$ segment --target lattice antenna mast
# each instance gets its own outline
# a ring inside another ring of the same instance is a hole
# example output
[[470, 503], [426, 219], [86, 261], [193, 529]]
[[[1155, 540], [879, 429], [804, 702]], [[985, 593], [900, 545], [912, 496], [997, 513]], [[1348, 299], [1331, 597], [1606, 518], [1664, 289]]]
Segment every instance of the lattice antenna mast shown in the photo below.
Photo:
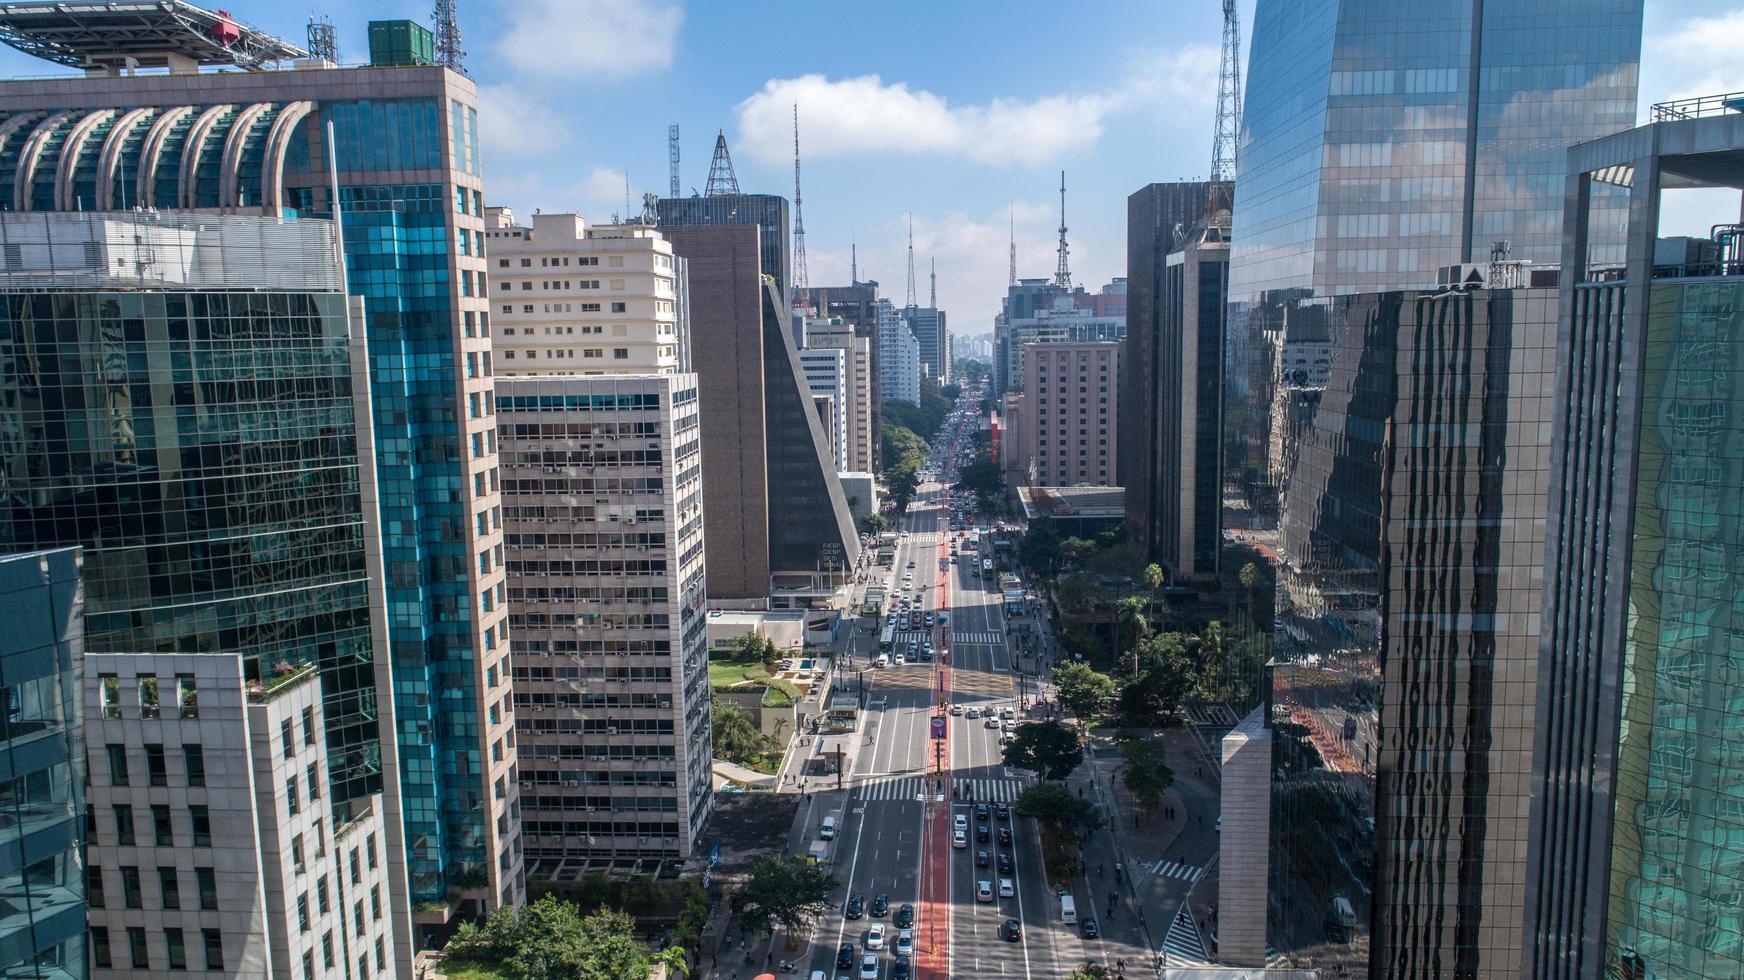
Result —
[[930, 286], [929, 309], [937, 310], [937, 290], [936, 257], [930, 260]]
[[916, 302], [912, 214], [908, 218], [907, 272], [906, 293], [906, 308], [913, 309], [917, 306]]
[[1071, 277], [1069, 267], [1069, 248], [1067, 238], [1067, 227], [1065, 217], [1065, 197], [1066, 193], [1065, 172], [1062, 170], [1060, 191], [1061, 203], [1061, 222], [1059, 228], [1058, 261], [1055, 279], [1055, 285], [1068, 292], [1071, 288]]
[[798, 116], [796, 102], [793, 106], [795, 191], [794, 206], [793, 254], [792, 286], [796, 292], [808, 288], [808, 277], [801, 191], [801, 172]]
[[851, 270], [850, 285], [857, 285], [859, 281], [857, 267], [857, 243], [851, 236]]
[[1017, 282], [1015, 235], [1015, 210], [1014, 203], [1010, 206], [1010, 214], [1009, 218], [1010, 226], [1009, 251], [1008, 286], [1015, 286]]
[[318, 17], [311, 15], [307, 25], [307, 46], [310, 58], [338, 63], [337, 33], [329, 16], [323, 15]]
[[723, 131], [719, 131], [704, 192], [706, 196], [739, 195], [741, 191], [734, 170]]
[[437, 63], [462, 74], [466, 74], [464, 66], [465, 52], [462, 46], [462, 36], [457, 13], [457, 0], [435, 0], [432, 19], [436, 26], [434, 45]]
[[676, 199], [681, 197], [680, 166], [680, 126], [676, 123], [671, 123], [669, 127], [669, 197]]
[[1208, 217], [1215, 223], [1226, 223], [1233, 204], [1241, 111], [1240, 50], [1240, 29], [1235, 0], [1222, 0], [1223, 20], [1223, 33], [1218, 92], [1217, 111], [1209, 186]]

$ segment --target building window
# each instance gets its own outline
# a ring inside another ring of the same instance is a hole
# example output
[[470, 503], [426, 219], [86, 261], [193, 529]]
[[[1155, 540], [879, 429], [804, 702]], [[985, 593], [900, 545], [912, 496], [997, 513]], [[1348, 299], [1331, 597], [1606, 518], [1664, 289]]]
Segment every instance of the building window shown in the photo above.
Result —
[[121, 867], [121, 876], [123, 887], [125, 908], [138, 909], [143, 908], [141, 886], [138, 867]]
[[293, 721], [288, 717], [281, 720], [281, 736], [284, 757], [288, 759], [294, 757], [295, 751], [295, 744], [293, 732]]
[[218, 971], [224, 969], [222, 934], [220, 930], [211, 928], [202, 930], [205, 952], [206, 968], [210, 971]]
[[298, 894], [297, 903], [297, 917], [299, 932], [308, 932], [310, 927], [309, 906], [307, 893]]
[[195, 870], [199, 895], [200, 910], [209, 911], [217, 910], [217, 900], [214, 868], [198, 866]]
[[204, 767], [203, 748], [200, 744], [185, 744], [183, 750], [187, 785], [191, 787], [204, 787], [206, 783], [206, 776]]
[[316, 881], [317, 910], [319, 914], [326, 915], [329, 911], [329, 901], [326, 876], [322, 875]]
[[376, 835], [372, 833], [366, 837], [366, 845], [367, 867], [372, 870], [377, 868]]
[[128, 932], [131, 963], [133, 968], [143, 970], [150, 968], [149, 956], [145, 929], [141, 927], [129, 927]]
[[125, 846], [130, 846], [135, 843], [132, 807], [124, 805], [114, 805], [112, 810], [116, 828], [116, 843]]
[[303, 736], [303, 745], [308, 746], [313, 746], [315, 741], [315, 733], [312, 708], [304, 707], [301, 713], [301, 724]]
[[100, 683], [102, 710], [103, 718], [117, 719], [121, 717], [121, 713], [119, 697], [119, 679], [115, 674], [100, 675]]
[[177, 674], [177, 694], [181, 718], [198, 718], [198, 691], [195, 676], [187, 674]]
[[87, 868], [86, 884], [87, 890], [87, 904], [92, 908], [105, 908], [105, 902], [104, 879], [100, 867], [92, 865]]
[[169, 968], [173, 970], [185, 970], [187, 964], [182, 929], [165, 929], [165, 937]]
[[140, 676], [138, 689], [142, 718], [158, 718], [160, 713], [158, 682], [156, 676]]
[[107, 928], [101, 927], [91, 927], [90, 933], [93, 955], [94, 965], [100, 968], [112, 968], [112, 957], [109, 936]]
[[376, 966], [377, 970], [387, 970], [385, 959], [384, 946], [382, 938], [378, 936], [374, 943]]
[[308, 785], [308, 795], [311, 800], [320, 799], [320, 776], [317, 764], [311, 764], [306, 770], [306, 777]]
[[157, 787], [167, 786], [167, 771], [164, 748], [162, 744], [146, 744], [144, 748], [148, 767], [148, 782], [150, 786]]
[[381, 917], [380, 904], [380, 885], [372, 885], [370, 895], [371, 921], [379, 921]]
[[191, 805], [190, 810], [191, 819], [193, 830], [193, 844], [197, 847], [211, 847], [211, 829], [208, 808], [204, 805]]
[[179, 882], [177, 869], [173, 867], [159, 867], [160, 889], [163, 909], [179, 909]]
[[163, 847], [170, 847], [174, 846], [171, 812], [169, 805], [152, 805], [152, 815], [155, 845]]
[[112, 744], [107, 746], [107, 750], [112, 786], [129, 786], [129, 777], [125, 746]]
[[611, 312], [616, 313], [623, 313], [627, 311], [626, 303], [622, 302], [613, 302], [611, 305]]
[[325, 931], [322, 938], [323, 962], [324, 967], [331, 969], [335, 967], [334, 952], [334, 948], [331, 931]]
[[289, 814], [294, 815], [300, 813], [300, 803], [297, 782], [297, 777], [294, 773], [287, 778], [286, 783], [287, 805]]
[[291, 850], [294, 870], [300, 872], [305, 868], [305, 863], [302, 834], [292, 836], [291, 843]]

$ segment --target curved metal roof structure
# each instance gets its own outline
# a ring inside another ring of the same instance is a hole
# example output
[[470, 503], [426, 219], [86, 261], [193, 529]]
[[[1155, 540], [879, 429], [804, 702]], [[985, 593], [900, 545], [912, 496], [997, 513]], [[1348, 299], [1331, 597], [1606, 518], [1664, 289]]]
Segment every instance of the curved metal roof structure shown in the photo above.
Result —
[[0, 41], [45, 60], [72, 67], [90, 69], [162, 68], [182, 63], [198, 66], [225, 65], [257, 70], [277, 61], [307, 57], [307, 52], [282, 39], [240, 23], [225, 13], [212, 11], [178, 0], [41, 0], [37, 2], [0, 3]]

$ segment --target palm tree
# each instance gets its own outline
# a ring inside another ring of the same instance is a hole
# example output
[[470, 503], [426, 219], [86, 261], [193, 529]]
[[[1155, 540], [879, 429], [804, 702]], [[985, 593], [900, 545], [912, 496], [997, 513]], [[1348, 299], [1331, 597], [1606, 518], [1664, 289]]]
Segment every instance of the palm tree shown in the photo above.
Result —
[[1133, 647], [1142, 640], [1149, 627], [1145, 614], [1147, 604], [1144, 598], [1137, 596], [1126, 596], [1117, 601], [1113, 606], [1115, 647], [1114, 652], [1117, 656], [1126, 648], [1120, 641], [1123, 628], [1130, 627]]
[[1166, 578], [1165, 574], [1158, 563], [1150, 563], [1144, 568], [1143, 577], [1145, 582], [1151, 590], [1154, 608], [1157, 595]]

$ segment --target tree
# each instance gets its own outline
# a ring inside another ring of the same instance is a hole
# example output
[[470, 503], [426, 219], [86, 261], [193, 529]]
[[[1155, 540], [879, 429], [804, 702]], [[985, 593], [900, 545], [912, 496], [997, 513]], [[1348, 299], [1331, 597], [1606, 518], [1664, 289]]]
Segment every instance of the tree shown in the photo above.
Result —
[[1104, 711], [1115, 696], [1115, 684], [1113, 679], [1086, 664], [1075, 661], [1064, 661], [1053, 670], [1053, 680], [1057, 690], [1059, 703], [1078, 718], [1088, 720]]
[[1126, 740], [1119, 746], [1123, 761], [1122, 780], [1140, 807], [1150, 811], [1159, 804], [1162, 792], [1174, 783], [1172, 770], [1166, 763], [1165, 745], [1159, 738], [1134, 737]]
[[1128, 723], [1148, 727], [1159, 723], [1166, 716], [1176, 710], [1193, 684], [1194, 674], [1183, 636], [1178, 633], [1164, 633], [1144, 638], [1130, 657], [1132, 675], [1122, 687], [1118, 699], [1120, 711]]
[[802, 928], [831, 907], [830, 895], [841, 882], [822, 868], [790, 856], [770, 856], [762, 859], [752, 867], [746, 884], [733, 898], [732, 907], [751, 930], [769, 932], [778, 926], [791, 932]]
[[[1147, 602], [1140, 596], [1126, 596], [1116, 602], [1114, 609], [1116, 649], [1121, 650], [1138, 645], [1149, 632], [1149, 623], [1146, 617]], [[1129, 644], [1120, 643], [1123, 636], [1129, 640]]]
[[1087, 960], [1082, 966], [1069, 975], [1068, 980], [1114, 980], [1114, 975], [1104, 966]]
[[868, 513], [861, 518], [861, 526], [865, 531], [876, 534], [885, 531], [889, 525], [888, 519], [882, 513]]
[[[635, 920], [628, 913], [604, 907], [583, 918], [577, 905], [548, 894], [522, 909], [500, 908], [492, 912], [482, 928], [470, 923], [462, 925], [448, 946], [449, 955], [496, 965], [500, 974], [515, 980], [556, 980], [577, 977], [645, 977], [654, 958], [644, 943], [635, 936]], [[682, 948], [672, 947], [661, 956], [683, 960]]]
[[1042, 575], [1051, 576], [1057, 572], [1061, 558], [1061, 539], [1051, 520], [1040, 518], [1031, 522], [1019, 544], [1018, 551], [1019, 559], [1025, 566]]
[[1097, 546], [1095, 542], [1079, 537], [1070, 537], [1061, 542], [1059, 548], [1061, 556], [1075, 564], [1082, 563], [1097, 551]]
[[1050, 780], [1064, 780], [1082, 762], [1083, 750], [1077, 733], [1057, 721], [1027, 723], [1017, 726], [1014, 735], [1003, 751], [1004, 764], [1038, 773], [1042, 778]]
[[1051, 784], [1038, 784], [1021, 792], [1014, 803], [1017, 813], [1055, 830], [1096, 829], [1102, 822], [1093, 805], [1075, 796], [1063, 786]]
[[713, 755], [740, 764], [747, 764], [769, 750], [769, 741], [758, 729], [748, 713], [738, 705], [715, 698], [712, 705]]

